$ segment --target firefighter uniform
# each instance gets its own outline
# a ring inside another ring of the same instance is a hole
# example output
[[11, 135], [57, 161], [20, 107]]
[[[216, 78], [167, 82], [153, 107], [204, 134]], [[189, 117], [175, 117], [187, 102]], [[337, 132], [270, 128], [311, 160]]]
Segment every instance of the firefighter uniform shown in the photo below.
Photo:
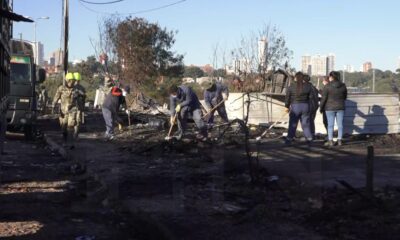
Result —
[[73, 74], [75, 81], [76, 81], [75, 86], [78, 92], [77, 107], [78, 108], [77, 115], [77, 124], [74, 128], [74, 137], [77, 138], [79, 133], [80, 127], [84, 122], [84, 112], [85, 108], [86, 92], [85, 88], [80, 84], [81, 78], [81, 74], [77, 72], [73, 73]]
[[72, 73], [68, 73], [66, 76], [66, 86], [63, 85], [58, 88], [53, 101], [53, 107], [60, 99], [61, 101], [60, 114], [60, 118], [59, 118], [63, 136], [67, 143], [71, 143], [76, 136], [73, 134], [76, 126], [78, 126], [78, 105], [79, 91], [76, 87], [74, 78]]

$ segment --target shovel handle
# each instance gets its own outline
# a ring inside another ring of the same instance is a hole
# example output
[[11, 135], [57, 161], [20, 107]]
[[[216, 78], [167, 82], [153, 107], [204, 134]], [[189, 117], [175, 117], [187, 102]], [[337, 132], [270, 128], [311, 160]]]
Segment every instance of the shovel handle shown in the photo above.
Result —
[[260, 138], [264, 137], [268, 132], [270, 130], [279, 122], [283, 119], [289, 114], [285, 112], [281, 117], [282, 118], [280, 118], [276, 121], [266, 130], [258, 137]]
[[170, 138], [172, 131], [173, 128], [175, 124], [178, 113], [176, 112], [173, 118], [173, 122], [170, 127], [168, 134], [168, 136], [166, 137]]
[[221, 105], [226, 101], [224, 100], [223, 100], [219, 103], [208, 112], [203, 116], [203, 119], [214, 111]]

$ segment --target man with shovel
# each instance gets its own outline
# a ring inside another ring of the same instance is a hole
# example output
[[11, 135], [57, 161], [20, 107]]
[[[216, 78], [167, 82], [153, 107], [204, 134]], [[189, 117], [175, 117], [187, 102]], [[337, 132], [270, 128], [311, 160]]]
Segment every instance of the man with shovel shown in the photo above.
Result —
[[228, 88], [224, 85], [221, 83], [213, 81], [209, 81], [207, 84], [207, 88], [204, 92], [204, 97], [205, 103], [207, 108], [208, 116], [205, 116], [209, 125], [213, 125], [214, 121], [214, 114], [216, 110], [223, 121], [225, 123], [229, 122], [226, 111], [224, 102], [228, 99], [229, 93]]
[[[202, 117], [201, 105], [197, 96], [193, 90], [190, 87], [183, 85], [180, 86], [174, 85], [169, 88], [170, 98], [171, 126], [173, 126], [176, 122], [178, 125], [178, 129], [176, 137], [179, 141], [182, 138], [187, 127], [187, 120], [190, 116], [193, 119], [196, 125], [199, 130], [199, 134], [197, 136], [198, 139], [203, 141], [207, 140], [207, 129]], [[170, 136], [167, 137], [170, 138]]]

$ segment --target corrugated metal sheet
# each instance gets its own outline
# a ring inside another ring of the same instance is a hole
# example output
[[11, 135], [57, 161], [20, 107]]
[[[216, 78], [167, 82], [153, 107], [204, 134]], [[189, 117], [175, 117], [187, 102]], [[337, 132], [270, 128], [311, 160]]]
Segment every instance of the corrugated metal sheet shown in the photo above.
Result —
[[[345, 133], [354, 134], [382, 134], [399, 133], [399, 98], [398, 94], [349, 94], [346, 104], [346, 108], [344, 121]], [[244, 108], [246, 102], [250, 99], [250, 107], [249, 124], [263, 124], [280, 120], [284, 114], [284, 104], [282, 95], [266, 95], [262, 93], [252, 93], [248, 95], [241, 93], [230, 93], [226, 106], [229, 118], [233, 119], [237, 118], [244, 119], [246, 112]], [[326, 133], [321, 114], [318, 112], [315, 123], [317, 133]], [[288, 121], [287, 117], [284, 121]]]

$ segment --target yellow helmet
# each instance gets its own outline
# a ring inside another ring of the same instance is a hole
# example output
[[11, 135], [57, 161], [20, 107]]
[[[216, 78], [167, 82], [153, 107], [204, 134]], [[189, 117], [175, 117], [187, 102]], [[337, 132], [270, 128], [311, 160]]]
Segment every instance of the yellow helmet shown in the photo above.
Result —
[[80, 81], [82, 78], [80, 73], [78, 72], [74, 72], [73, 74], [74, 78], [76, 81]]
[[66, 80], [74, 80], [75, 79], [73, 73], [67, 73], [65, 77]]

